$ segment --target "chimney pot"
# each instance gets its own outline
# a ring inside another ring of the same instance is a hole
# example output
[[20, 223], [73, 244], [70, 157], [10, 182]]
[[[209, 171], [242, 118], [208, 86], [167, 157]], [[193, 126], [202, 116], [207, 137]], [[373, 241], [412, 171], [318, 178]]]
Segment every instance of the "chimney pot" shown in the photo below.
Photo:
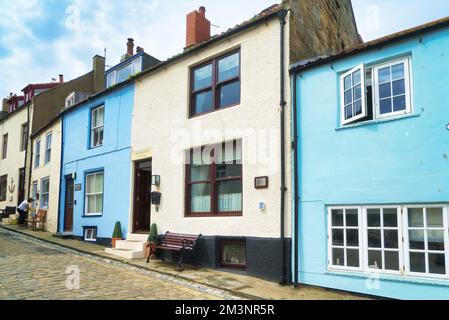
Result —
[[127, 47], [127, 55], [131, 55], [130, 56], [134, 55], [134, 39], [130, 38], [128, 38]]
[[144, 50], [145, 49], [141, 47], [137, 47], [137, 49], [136, 47], [137, 53], [143, 52]]
[[59, 81], [60, 83], [64, 83], [64, 77], [61, 73], [59, 76]]
[[199, 44], [206, 41], [210, 40], [211, 36], [211, 22], [207, 19], [205, 14], [207, 9], [203, 6], [201, 6], [198, 11], [193, 11], [187, 15], [186, 34], [186, 48]]

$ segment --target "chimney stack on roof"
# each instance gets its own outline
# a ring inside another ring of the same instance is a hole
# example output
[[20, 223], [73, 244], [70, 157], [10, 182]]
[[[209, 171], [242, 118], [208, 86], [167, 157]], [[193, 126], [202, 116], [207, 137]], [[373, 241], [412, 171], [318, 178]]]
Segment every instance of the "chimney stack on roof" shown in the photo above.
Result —
[[197, 10], [193, 11], [187, 15], [186, 32], [186, 48], [197, 45], [203, 42], [208, 41], [211, 37], [211, 22], [207, 19], [205, 14], [207, 9], [202, 5], [197, 12]]
[[130, 38], [128, 38], [127, 47], [127, 55], [131, 56], [134, 55], [134, 39]]
[[64, 83], [64, 77], [61, 73], [59, 76], [59, 83]]

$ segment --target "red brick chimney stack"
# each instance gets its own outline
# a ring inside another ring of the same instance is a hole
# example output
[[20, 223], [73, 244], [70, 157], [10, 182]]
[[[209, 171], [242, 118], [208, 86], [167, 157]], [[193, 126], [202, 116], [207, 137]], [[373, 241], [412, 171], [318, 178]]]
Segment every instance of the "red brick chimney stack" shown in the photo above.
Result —
[[211, 22], [207, 19], [205, 14], [207, 9], [202, 5], [197, 12], [196, 10], [187, 15], [186, 38], [186, 48], [199, 44], [208, 40], [211, 38]]
[[127, 55], [132, 56], [134, 55], [134, 40], [132, 38], [128, 38], [127, 47]]

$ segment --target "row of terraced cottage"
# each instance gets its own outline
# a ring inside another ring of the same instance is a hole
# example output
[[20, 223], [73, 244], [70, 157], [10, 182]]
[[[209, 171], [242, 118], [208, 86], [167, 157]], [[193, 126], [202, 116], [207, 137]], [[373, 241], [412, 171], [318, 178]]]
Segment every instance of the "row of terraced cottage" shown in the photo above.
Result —
[[221, 34], [212, 36], [204, 7], [187, 14], [186, 46], [183, 52], [165, 61], [154, 58], [128, 40], [126, 53], [119, 64], [105, 71], [105, 58], [94, 56], [92, 71], [72, 81], [27, 85], [22, 96], [12, 95], [4, 100], [1, 118], [0, 208], [14, 207], [28, 196], [33, 197], [36, 207], [47, 210], [46, 229], [53, 233], [108, 245], [116, 222], [120, 221], [126, 238], [107, 252], [131, 258], [142, 258], [150, 225], [155, 223], [161, 235], [168, 231], [201, 236], [196, 248], [187, 258], [187, 263], [243, 273], [282, 283], [307, 284], [391, 298], [449, 298], [449, 292], [449, 135], [448, 76], [444, 67], [449, 61], [449, 19], [440, 20], [364, 44], [358, 34], [351, 3], [347, 0], [325, 1], [287, 1], [269, 8], [247, 21]]

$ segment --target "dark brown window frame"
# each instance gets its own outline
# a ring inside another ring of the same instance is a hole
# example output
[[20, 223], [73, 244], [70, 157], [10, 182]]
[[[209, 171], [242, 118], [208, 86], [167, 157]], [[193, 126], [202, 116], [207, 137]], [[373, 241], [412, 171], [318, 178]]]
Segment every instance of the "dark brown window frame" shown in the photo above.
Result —
[[[246, 240], [242, 239], [243, 240], [233, 239], [221, 239], [219, 242], [220, 247], [219, 256], [219, 262], [221, 267], [232, 269], [246, 270], [248, 261], [247, 260], [247, 244]], [[245, 264], [233, 264], [227, 263], [223, 261], [224, 246], [227, 245], [242, 245], [245, 249]]]
[[7, 157], [8, 141], [8, 133], [7, 133], [3, 135], [2, 140], [2, 153], [1, 157], [2, 159], [6, 159]]
[[20, 152], [26, 151], [28, 143], [28, 135], [29, 131], [28, 127], [28, 123], [24, 123], [21, 127], [21, 133], [20, 148]]
[[[189, 71], [190, 76], [189, 99], [189, 117], [192, 118], [198, 117], [203, 115], [233, 107], [241, 104], [241, 52], [240, 48], [238, 48], [209, 60], [198, 65], [191, 67]], [[231, 78], [225, 80], [220, 82], [218, 79], [218, 62], [223, 59], [236, 54], [237, 52], [239, 55], [239, 72], [238, 76]], [[240, 98], [238, 102], [233, 104], [222, 107], [220, 107], [220, 88], [225, 85], [233, 83], [238, 81], [240, 84]], [[199, 69], [208, 65], [212, 64], [212, 80], [211, 86], [201, 88], [195, 91], [194, 88], [194, 72]], [[200, 113], [194, 113], [195, 105], [195, 95], [198, 94], [207, 92], [212, 91], [213, 106], [213, 110]]]
[[[6, 201], [7, 197], [7, 178], [8, 176], [6, 175], [2, 175], [4, 176], [0, 176], [0, 201]], [[4, 187], [2, 189], [2, 183], [4, 183]]]
[[[209, 165], [209, 180], [196, 181], [192, 182], [191, 177], [190, 163], [185, 164], [185, 217], [228, 217], [243, 216], [243, 167], [240, 163], [240, 176], [235, 176], [223, 178], [216, 178], [217, 165], [215, 161]], [[218, 207], [218, 185], [223, 182], [227, 182], [229, 181], [240, 181], [242, 189], [242, 210], [233, 212], [219, 212]], [[199, 184], [210, 184], [211, 188], [211, 212], [191, 212], [191, 186]], [[214, 150], [216, 146], [221, 146], [223, 149], [227, 142], [219, 144], [212, 145], [211, 156], [214, 160]], [[196, 148], [188, 150], [189, 163], [193, 152]], [[233, 140], [234, 147], [237, 147], [237, 140]], [[207, 146], [202, 146], [201, 149], [202, 150]]]

